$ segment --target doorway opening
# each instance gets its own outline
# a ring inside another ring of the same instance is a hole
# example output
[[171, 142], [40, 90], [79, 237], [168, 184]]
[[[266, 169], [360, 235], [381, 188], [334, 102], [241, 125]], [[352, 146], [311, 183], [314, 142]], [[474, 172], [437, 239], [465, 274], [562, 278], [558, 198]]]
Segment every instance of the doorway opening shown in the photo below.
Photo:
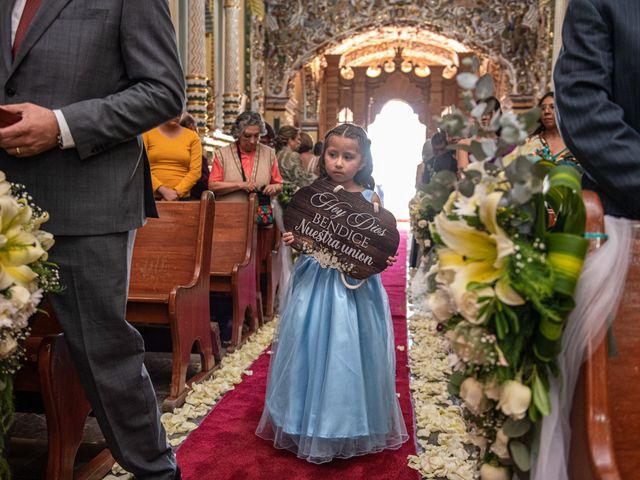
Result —
[[409, 216], [408, 203], [415, 193], [415, 177], [417, 165], [422, 161], [421, 154], [426, 137], [426, 126], [420, 122], [418, 117], [409, 104], [401, 100], [390, 100], [383, 108], [373, 123], [368, 126], [368, 133], [372, 143], [372, 153], [374, 166], [373, 175], [377, 185], [382, 190], [384, 207], [393, 213], [397, 220], [407, 220]]

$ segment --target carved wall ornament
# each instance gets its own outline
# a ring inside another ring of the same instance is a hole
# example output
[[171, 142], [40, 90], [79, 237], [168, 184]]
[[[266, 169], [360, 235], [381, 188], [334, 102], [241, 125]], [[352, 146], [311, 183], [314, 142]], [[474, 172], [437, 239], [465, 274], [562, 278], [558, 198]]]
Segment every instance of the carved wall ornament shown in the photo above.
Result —
[[536, 95], [545, 90], [550, 82], [552, 12], [548, 0], [418, 0], [414, 1], [396, 0], [321, 0], [314, 2], [299, 0], [267, 0], [267, 33], [266, 55], [268, 73], [267, 96], [285, 96], [290, 80], [301, 67], [315, 57], [329, 51], [349, 38], [385, 27], [409, 27], [445, 37], [489, 58], [503, 69], [508, 77], [509, 93], [513, 95]]

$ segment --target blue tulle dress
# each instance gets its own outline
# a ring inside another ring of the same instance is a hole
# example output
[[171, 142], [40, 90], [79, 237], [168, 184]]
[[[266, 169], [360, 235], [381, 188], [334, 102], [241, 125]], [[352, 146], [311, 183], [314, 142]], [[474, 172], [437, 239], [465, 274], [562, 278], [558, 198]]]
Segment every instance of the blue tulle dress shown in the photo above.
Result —
[[[290, 450], [307, 461], [318, 463], [401, 447], [408, 437], [395, 389], [395, 354], [393, 328], [388, 299], [379, 275], [371, 276], [363, 286], [355, 290], [347, 289], [342, 282], [340, 273], [334, 269], [322, 268], [313, 257], [303, 256], [296, 263], [286, 302], [274, 341], [264, 410], [256, 434], [262, 438], [272, 441], [275, 447]], [[365, 190], [363, 194], [370, 202], [373, 191]]]

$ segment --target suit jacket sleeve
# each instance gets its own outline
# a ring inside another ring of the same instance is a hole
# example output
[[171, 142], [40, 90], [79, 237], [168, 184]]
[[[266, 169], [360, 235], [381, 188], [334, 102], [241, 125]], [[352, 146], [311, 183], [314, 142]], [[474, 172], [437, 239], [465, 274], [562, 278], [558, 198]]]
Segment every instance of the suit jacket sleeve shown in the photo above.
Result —
[[81, 101], [61, 108], [76, 144], [80, 157], [84, 159], [108, 149], [117, 144], [130, 139], [181, 113], [184, 103], [184, 79], [177, 51], [174, 31], [167, 2], [162, 0], [123, 1], [119, 39], [121, 52], [125, 70], [130, 80], [129, 87], [105, 97]]
[[625, 121], [623, 109], [612, 101], [613, 95], [612, 79], [614, 67], [614, 48], [612, 37], [612, 27], [602, 7], [592, 0], [571, 0], [566, 15], [563, 30], [563, 48], [557, 62], [554, 75], [556, 90], [556, 100], [560, 121], [560, 128], [567, 145], [584, 167], [586, 172], [608, 196], [616, 200], [621, 205], [625, 205], [632, 214], [638, 214], [637, 193], [640, 189], [640, 134]]

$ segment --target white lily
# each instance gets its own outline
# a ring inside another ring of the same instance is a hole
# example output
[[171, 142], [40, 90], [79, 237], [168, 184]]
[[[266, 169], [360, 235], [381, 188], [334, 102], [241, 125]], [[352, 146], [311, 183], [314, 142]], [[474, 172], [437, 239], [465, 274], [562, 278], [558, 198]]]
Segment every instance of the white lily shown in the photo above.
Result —
[[[504, 271], [504, 259], [515, 252], [515, 247], [512, 241], [500, 227], [497, 222], [497, 209], [503, 193], [498, 190], [487, 195], [479, 210], [480, 219], [489, 232], [482, 231], [470, 226], [462, 220], [449, 220], [445, 214], [441, 213], [435, 218], [435, 227], [438, 234], [448, 248], [440, 249], [439, 254], [440, 268], [445, 270], [450, 269], [455, 271], [455, 277], [450, 289], [457, 305], [461, 305], [463, 295], [467, 290], [469, 283], [474, 282], [491, 284], [500, 278]], [[499, 281], [499, 286], [495, 291], [497, 298], [507, 304], [516, 306], [525, 302], [505, 281]]]

